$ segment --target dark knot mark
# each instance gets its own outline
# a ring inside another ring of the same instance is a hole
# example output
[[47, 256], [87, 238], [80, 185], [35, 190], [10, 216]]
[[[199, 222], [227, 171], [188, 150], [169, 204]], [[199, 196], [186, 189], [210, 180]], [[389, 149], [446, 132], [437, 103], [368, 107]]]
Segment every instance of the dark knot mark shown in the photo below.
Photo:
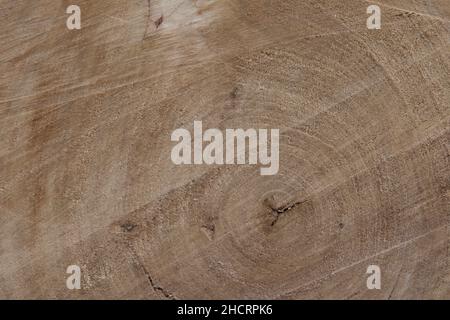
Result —
[[138, 226], [130, 222], [127, 222], [125, 223], [120, 226], [123, 232], [131, 232]]
[[239, 89], [236, 87], [235, 86], [230, 94], [230, 96], [232, 99], [236, 99], [237, 98]]
[[161, 17], [154, 22], [156, 28], [157, 30], [162, 23], [163, 23], [164, 19], [163, 15], [161, 15]]
[[307, 201], [308, 200], [299, 201], [292, 203], [282, 207], [276, 208], [273, 207], [268, 199], [267, 199], [263, 202], [271, 209], [273, 216], [274, 214], [274, 219], [271, 223], [271, 226], [274, 226], [282, 215], [298, 206]]
[[407, 12], [402, 12], [394, 15], [397, 16], [401, 17], [404, 16], [410, 17], [412, 16], [416, 16], [416, 13], [414, 12], [409, 11]]
[[161, 14], [160, 18], [155, 21], [154, 22], [151, 18], [151, 0], [147, 0], [148, 13], [147, 14], [147, 20], [146, 27], [144, 33], [143, 39], [144, 41], [147, 37], [149, 32], [149, 29], [152, 22], [155, 25], [156, 29], [157, 30], [163, 22], [164, 20], [164, 16], [162, 15]]
[[207, 237], [210, 241], [213, 240], [215, 233], [215, 225], [213, 224], [209, 224], [205, 225], [202, 225], [201, 228], [202, 231]]

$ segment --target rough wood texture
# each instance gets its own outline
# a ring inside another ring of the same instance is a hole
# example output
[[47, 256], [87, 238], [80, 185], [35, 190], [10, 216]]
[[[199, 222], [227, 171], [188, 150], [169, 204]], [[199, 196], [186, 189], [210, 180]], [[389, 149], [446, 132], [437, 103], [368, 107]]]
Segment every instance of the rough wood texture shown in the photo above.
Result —
[[[226, 0], [126, 0], [0, 0], [0, 284], [0, 298], [146, 298], [150, 299], [217, 298], [309, 298], [368, 299], [450, 298], [449, 242], [450, 215], [449, 131], [450, 107], [450, 2], [446, 0]], [[275, 176], [261, 176], [256, 166], [174, 166], [170, 159], [170, 132], [181, 127], [190, 128], [196, 119], [209, 128], [280, 128], [280, 173]], [[76, 263], [82, 268], [82, 291], [66, 289], [66, 267]], [[366, 290], [366, 269], [372, 263], [382, 267], [382, 290]], [[66, 9], [72, 3], [82, 7], [82, 30], [68, 31]], [[367, 8], [371, 3], [382, 7], [382, 30], [367, 30]], [[273, 210], [293, 206], [279, 215]]]

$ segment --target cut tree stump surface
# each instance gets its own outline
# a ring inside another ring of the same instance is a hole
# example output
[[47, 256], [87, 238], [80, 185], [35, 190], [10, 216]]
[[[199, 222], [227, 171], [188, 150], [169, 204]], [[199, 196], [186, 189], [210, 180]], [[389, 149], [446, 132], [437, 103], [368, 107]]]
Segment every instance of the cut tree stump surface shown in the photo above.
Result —
[[[450, 170], [449, 162], [450, 112], [450, 2], [446, 0], [257, 0], [149, 0], [60, 0], [0, 0], [0, 298], [129, 299], [332, 299], [450, 299]], [[171, 160], [171, 133], [178, 128], [191, 129], [195, 120], [203, 121], [203, 128], [278, 128], [280, 132], [280, 168], [277, 175], [261, 176], [256, 165], [174, 165]], [[373, 3], [382, 9], [382, 29], [368, 30], [366, 8]], [[68, 30], [66, 8], [73, 3], [81, 7], [81, 30]], [[381, 290], [367, 290], [367, 266], [381, 266]], [[81, 267], [81, 290], [67, 290], [68, 265]]]

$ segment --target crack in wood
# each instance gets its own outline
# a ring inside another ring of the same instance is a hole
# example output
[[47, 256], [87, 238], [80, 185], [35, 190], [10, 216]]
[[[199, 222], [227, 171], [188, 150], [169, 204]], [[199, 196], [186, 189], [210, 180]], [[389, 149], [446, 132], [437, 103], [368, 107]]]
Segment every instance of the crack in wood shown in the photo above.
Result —
[[142, 262], [137, 254], [133, 248], [130, 244], [126, 244], [128, 248], [132, 254], [133, 258], [145, 275], [153, 291], [161, 294], [166, 298], [172, 300], [177, 300], [177, 298], [162, 287], [156, 284], [153, 278], [150, 273]]
[[285, 213], [293, 209], [299, 205], [300, 205], [303, 203], [307, 202], [307, 200], [302, 200], [304, 201], [299, 201], [282, 207], [280, 208], [273, 208], [270, 204], [269, 207], [272, 211], [272, 212], [275, 216], [274, 220], [272, 221], [271, 226], [274, 226], [278, 221], [281, 216]]

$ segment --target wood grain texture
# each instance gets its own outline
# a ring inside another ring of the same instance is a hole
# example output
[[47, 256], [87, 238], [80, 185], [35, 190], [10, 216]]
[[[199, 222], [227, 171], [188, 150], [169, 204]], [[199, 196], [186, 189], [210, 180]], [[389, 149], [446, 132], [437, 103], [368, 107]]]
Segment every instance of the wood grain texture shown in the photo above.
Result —
[[[130, 299], [243, 298], [285, 299], [326, 298], [349, 299], [450, 299], [450, 172], [449, 168], [450, 100], [450, 4], [448, 0], [225, 0], [76, 0], [82, 11], [82, 30], [68, 31], [66, 8], [74, 2], [66, 0], [0, 0], [0, 298]], [[261, 176], [255, 166], [175, 166], [170, 160], [170, 132], [181, 127], [191, 128], [193, 120], [201, 120], [208, 128], [280, 128], [280, 172], [276, 176]], [[382, 290], [366, 290], [366, 267], [374, 263], [382, 268]], [[78, 264], [82, 270], [82, 290], [68, 290], [65, 285], [67, 265]], [[377, 3], [382, 9], [382, 30], [366, 29], [366, 7]], [[273, 209], [294, 205], [291, 209], [274, 218]]]

